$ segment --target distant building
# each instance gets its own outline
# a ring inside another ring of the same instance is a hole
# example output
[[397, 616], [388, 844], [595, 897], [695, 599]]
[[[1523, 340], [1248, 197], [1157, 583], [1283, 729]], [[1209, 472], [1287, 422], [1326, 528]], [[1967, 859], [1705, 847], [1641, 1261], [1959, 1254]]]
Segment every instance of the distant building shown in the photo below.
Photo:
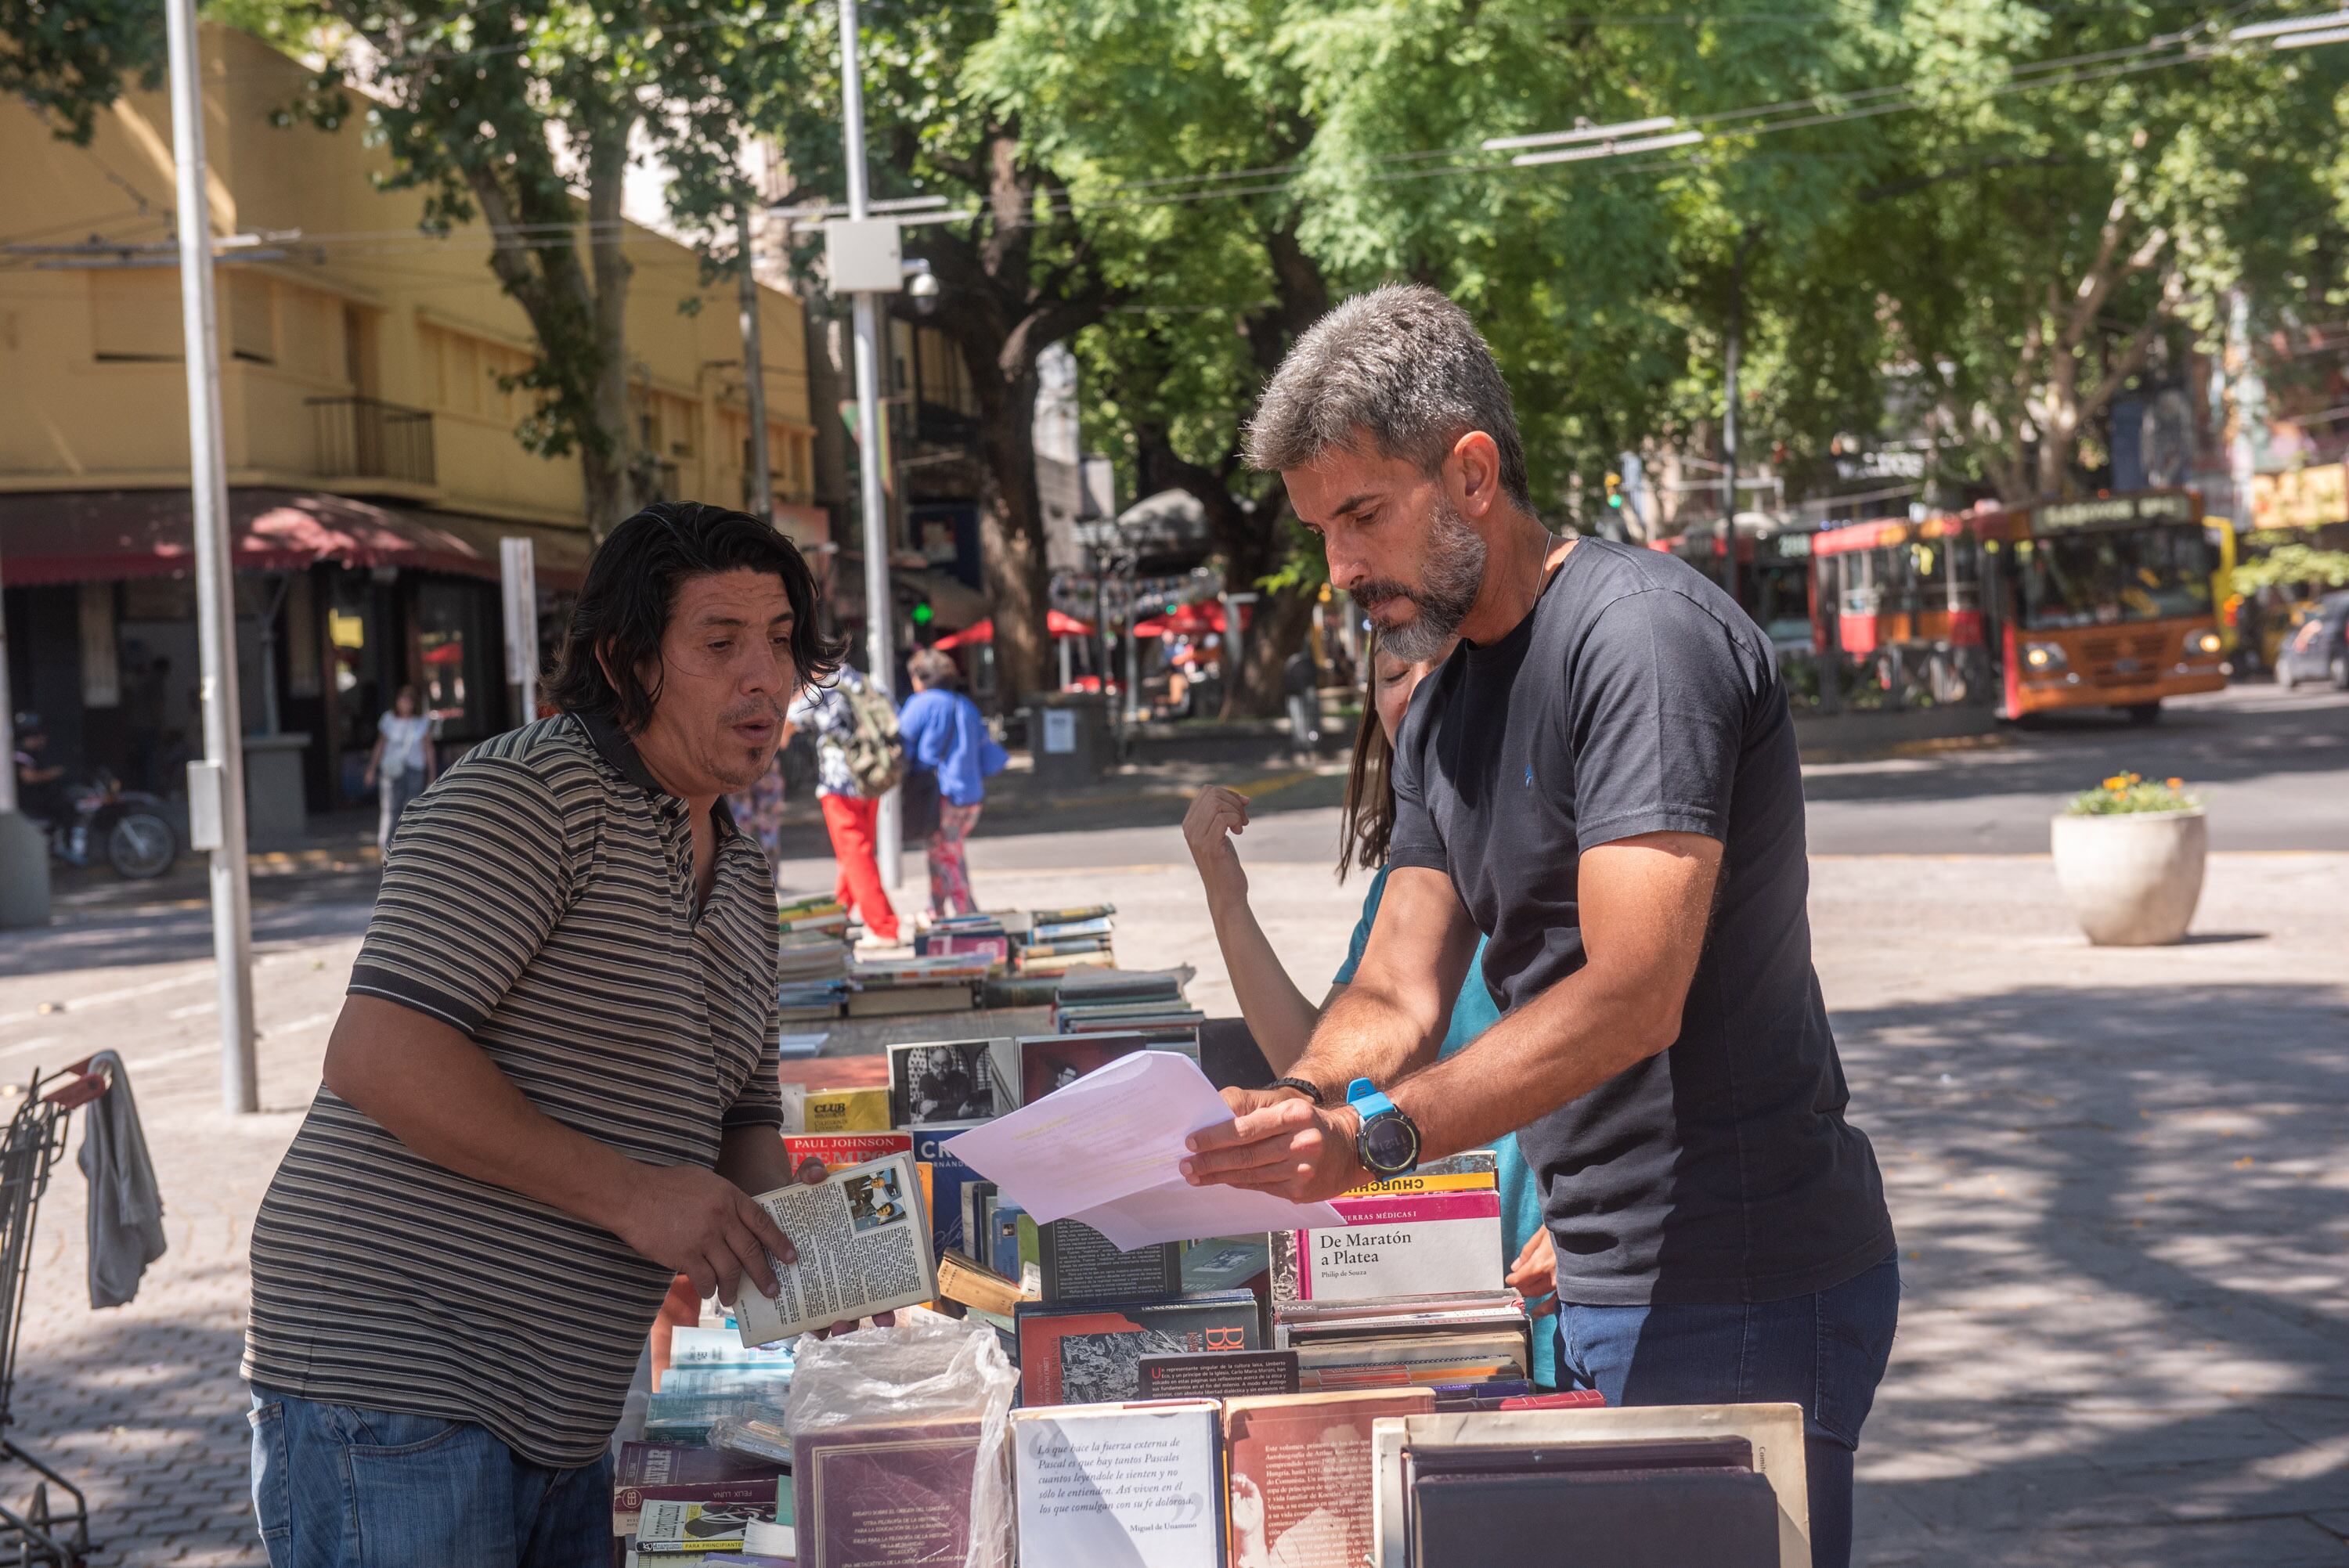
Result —
[[[355, 120], [337, 131], [272, 123], [307, 79], [303, 67], [250, 36], [215, 25], [203, 29], [213, 216], [220, 234], [265, 237], [223, 253], [217, 273], [244, 727], [300, 735], [309, 809], [352, 802], [380, 712], [400, 684], [415, 683], [438, 717], [445, 757], [520, 721], [505, 683], [497, 580], [501, 536], [533, 539], [547, 634], [589, 555], [577, 459], [534, 457], [515, 438], [529, 396], [500, 387], [533, 357], [528, 322], [487, 268], [487, 230], [474, 224], [440, 242], [419, 232], [422, 196], [374, 187], [388, 165]], [[17, 99], [0, 102], [0, 562], [16, 704], [45, 716], [55, 753], [79, 776], [102, 767], [173, 790], [180, 759], [201, 750], [180, 299], [171, 214], [173, 181], [168, 99], [135, 92], [103, 115], [88, 149], [66, 144]], [[703, 287], [692, 251], [632, 224], [628, 328], [637, 430], [666, 495], [743, 505], [750, 436], [734, 283]], [[829, 514], [818, 505], [802, 305], [771, 287], [761, 295], [774, 499], [781, 527], [812, 548], [829, 542]]]

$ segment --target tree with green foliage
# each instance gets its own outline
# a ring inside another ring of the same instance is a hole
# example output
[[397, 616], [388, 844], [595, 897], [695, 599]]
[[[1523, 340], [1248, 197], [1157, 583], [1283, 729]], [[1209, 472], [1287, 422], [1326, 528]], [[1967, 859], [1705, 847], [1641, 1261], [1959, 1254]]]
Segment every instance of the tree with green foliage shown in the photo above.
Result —
[[2138, 386], [2181, 378], [2189, 349], [2216, 347], [2225, 291], [2247, 286], [2272, 308], [2289, 308], [2323, 288], [2325, 234], [2337, 224], [2319, 170], [2339, 146], [2333, 105], [2344, 77], [2325, 50], [2280, 54], [2224, 44], [2225, 21], [2167, 4], [2050, 8], [2016, 0], [1931, 0], [1908, 7], [1899, 28], [1903, 73], [1919, 107], [1879, 122], [1896, 168], [1847, 210], [1846, 249], [1858, 288], [1873, 288], [1887, 327], [1884, 360], [1903, 367], [1938, 436], [1951, 478], [2016, 501], [2065, 493], [2104, 459], [2103, 427], [2116, 399]]
[[0, 91], [20, 97], [49, 120], [58, 138], [86, 145], [93, 133], [96, 115], [132, 87], [150, 90], [160, 85], [164, 62], [164, 28], [157, 7], [132, 0], [0, 0]]

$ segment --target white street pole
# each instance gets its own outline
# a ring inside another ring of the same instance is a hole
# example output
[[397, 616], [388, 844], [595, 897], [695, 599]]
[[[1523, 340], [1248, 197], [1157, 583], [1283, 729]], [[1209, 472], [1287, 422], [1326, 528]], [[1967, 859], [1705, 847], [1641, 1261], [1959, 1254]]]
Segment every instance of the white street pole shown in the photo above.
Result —
[[[882, 480], [877, 306], [874, 294], [860, 290], [853, 297], [869, 678], [882, 696], [892, 696], [894, 680], [894, 604], [890, 584], [886, 508]], [[856, 0], [839, 0], [845, 163], [849, 219], [860, 222], [869, 215], [860, 74]], [[876, 864], [885, 887], [895, 892], [901, 884], [902, 804], [900, 793], [893, 789], [879, 802], [875, 835]]]
[[533, 542], [526, 536], [507, 536], [501, 539], [501, 588], [508, 684], [514, 699], [515, 728], [535, 721], [539, 679], [539, 625], [536, 603]]
[[191, 816], [205, 825], [218, 979], [223, 1106], [232, 1114], [257, 1111], [242, 727], [233, 640], [235, 622], [221, 410], [212, 230], [204, 155], [202, 85], [193, 0], [165, 0], [170, 65], [184, 348], [190, 406], [190, 444], [201, 686], [205, 760], [190, 768]]
[[773, 523], [773, 496], [764, 385], [761, 304], [753, 269], [753, 224], [751, 198], [747, 191], [738, 201], [738, 225], [740, 264], [740, 330], [743, 345], [750, 436], [750, 493], [747, 510], [763, 521]]

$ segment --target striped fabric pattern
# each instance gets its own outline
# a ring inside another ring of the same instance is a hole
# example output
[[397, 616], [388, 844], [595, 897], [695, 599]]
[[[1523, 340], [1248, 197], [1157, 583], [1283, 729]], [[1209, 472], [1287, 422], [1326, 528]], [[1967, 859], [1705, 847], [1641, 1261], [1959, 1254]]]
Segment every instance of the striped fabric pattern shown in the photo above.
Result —
[[[780, 1125], [772, 882], [762, 851], [718, 809], [720, 836], [711, 899], [696, 918], [688, 808], [657, 788], [626, 738], [607, 722], [563, 715], [484, 743], [449, 772], [403, 816], [349, 990], [412, 1006], [467, 1032], [539, 1110], [646, 1163], [715, 1165], [725, 1128]], [[344, 1405], [479, 1422], [530, 1460], [561, 1467], [590, 1463], [607, 1444], [645, 1338], [672, 1275], [598, 1226], [427, 1161], [322, 1086], [259, 1211], [253, 1241], [253, 1304], [243, 1374], [264, 1389]]]

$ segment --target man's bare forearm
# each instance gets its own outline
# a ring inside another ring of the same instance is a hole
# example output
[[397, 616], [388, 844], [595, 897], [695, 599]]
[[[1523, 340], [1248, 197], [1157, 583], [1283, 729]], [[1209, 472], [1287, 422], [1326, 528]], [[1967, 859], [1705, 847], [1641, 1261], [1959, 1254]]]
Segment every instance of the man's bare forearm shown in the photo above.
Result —
[[1336, 996], [1324, 1011], [1305, 1052], [1288, 1073], [1319, 1086], [1332, 1104], [1342, 1099], [1348, 1084], [1356, 1078], [1367, 1078], [1382, 1087], [1400, 1081], [1416, 1068], [1434, 1059], [1449, 1015], [1432, 1019], [1420, 1016], [1376, 985], [1366, 985], [1359, 980]]
[[772, 1127], [737, 1128], [723, 1132], [720, 1154], [716, 1166], [717, 1172], [753, 1195], [771, 1191], [792, 1182], [796, 1176], [789, 1162], [781, 1133]]
[[426, 1160], [469, 1177], [538, 1200], [580, 1219], [613, 1231], [643, 1169], [616, 1150], [549, 1117], [533, 1106], [485, 1053], [460, 1030], [406, 1006], [376, 996], [347, 997], [330, 1040], [325, 1068], [326, 1086]]

